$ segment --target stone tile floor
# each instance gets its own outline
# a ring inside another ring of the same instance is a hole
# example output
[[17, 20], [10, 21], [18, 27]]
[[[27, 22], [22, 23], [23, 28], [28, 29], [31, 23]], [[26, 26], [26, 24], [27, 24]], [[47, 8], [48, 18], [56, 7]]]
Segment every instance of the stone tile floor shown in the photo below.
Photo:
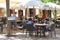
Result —
[[42, 38], [38, 37], [35, 37], [31, 36], [33, 37], [27, 36], [25, 35], [27, 34], [20, 33], [16, 33], [16, 36], [7, 37], [6, 34], [0, 34], [0, 40], [60, 40], [60, 29], [56, 29], [56, 37], [51, 37], [53, 38], [49, 37], [40, 37]]

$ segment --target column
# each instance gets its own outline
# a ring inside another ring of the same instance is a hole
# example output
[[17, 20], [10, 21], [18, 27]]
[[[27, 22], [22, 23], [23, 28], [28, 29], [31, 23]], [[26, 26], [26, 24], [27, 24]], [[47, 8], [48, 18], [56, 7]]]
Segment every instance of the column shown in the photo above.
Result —
[[36, 11], [36, 15], [40, 14], [39, 13], [39, 9], [37, 7]]
[[25, 18], [25, 9], [23, 9], [23, 15]]

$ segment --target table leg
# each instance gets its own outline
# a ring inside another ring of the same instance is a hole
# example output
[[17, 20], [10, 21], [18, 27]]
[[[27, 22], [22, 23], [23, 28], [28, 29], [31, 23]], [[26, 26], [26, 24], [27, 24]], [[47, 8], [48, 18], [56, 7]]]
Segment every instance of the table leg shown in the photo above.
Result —
[[43, 33], [44, 35], [43, 36], [45, 37], [45, 29], [44, 31], [45, 27], [43, 27]]
[[38, 36], [38, 28], [37, 26], [36, 36]]
[[41, 27], [39, 27], [40, 31], [40, 38], [41, 36]]

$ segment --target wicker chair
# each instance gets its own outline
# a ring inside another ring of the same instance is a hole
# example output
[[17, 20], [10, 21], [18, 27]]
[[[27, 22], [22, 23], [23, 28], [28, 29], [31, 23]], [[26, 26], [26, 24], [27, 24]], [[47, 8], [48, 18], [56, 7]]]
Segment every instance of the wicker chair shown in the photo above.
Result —
[[34, 24], [30, 25], [27, 25], [26, 30], [26, 36], [28, 32], [30, 36], [33, 35], [33, 29], [32, 31], [33, 25]]
[[26, 23], [22, 23], [23, 27], [22, 29], [23, 31], [23, 34], [27, 26]]
[[54, 35], [56, 38], [56, 33], [55, 29], [56, 25], [54, 24], [51, 25], [51, 29], [49, 33], [50, 34], [52, 34], [49, 36], [53, 37], [52, 33], [53, 34], [54, 31]]

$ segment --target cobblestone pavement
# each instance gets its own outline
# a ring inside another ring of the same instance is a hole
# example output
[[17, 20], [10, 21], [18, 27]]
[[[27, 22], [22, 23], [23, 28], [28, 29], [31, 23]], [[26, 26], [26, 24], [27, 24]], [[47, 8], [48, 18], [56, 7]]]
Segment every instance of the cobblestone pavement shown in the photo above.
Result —
[[7, 37], [6, 34], [0, 34], [0, 40], [60, 40], [60, 29], [56, 29], [56, 37], [51, 37], [53, 38], [49, 37], [40, 37], [42, 38], [38, 37], [34, 37], [33, 36], [31, 37], [25, 35], [27, 34], [20, 33], [16, 33], [16, 35], [15, 36]]

